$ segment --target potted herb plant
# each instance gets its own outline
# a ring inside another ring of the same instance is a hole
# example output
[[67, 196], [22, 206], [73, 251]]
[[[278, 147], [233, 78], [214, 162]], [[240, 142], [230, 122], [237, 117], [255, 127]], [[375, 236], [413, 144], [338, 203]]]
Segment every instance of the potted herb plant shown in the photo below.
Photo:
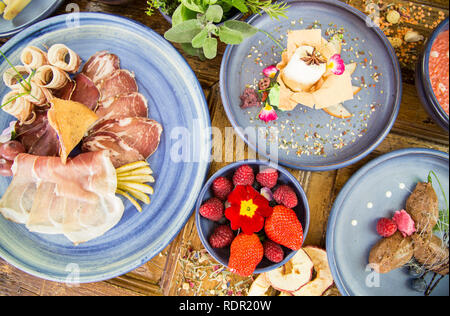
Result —
[[166, 39], [172, 42], [181, 44], [184, 51], [188, 54], [202, 58], [212, 59], [216, 57], [219, 39], [222, 43], [234, 45], [239, 44], [246, 38], [253, 36], [259, 29], [239, 20], [244, 14], [260, 14], [265, 13], [273, 18], [286, 17], [286, 12], [288, 5], [284, 2], [273, 2], [270, 0], [149, 0], [147, 14], [152, 15], [157, 8], [165, 16], [167, 20], [172, 23], [172, 28], [167, 31], [164, 35]]

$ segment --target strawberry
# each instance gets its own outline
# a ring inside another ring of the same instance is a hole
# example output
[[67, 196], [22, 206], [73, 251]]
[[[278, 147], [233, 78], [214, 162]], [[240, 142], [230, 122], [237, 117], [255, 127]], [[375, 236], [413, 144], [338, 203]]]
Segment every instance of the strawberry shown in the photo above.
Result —
[[284, 253], [282, 247], [278, 244], [270, 240], [265, 240], [263, 244], [264, 252], [264, 256], [269, 260], [273, 262], [278, 263], [282, 261], [284, 257]]
[[397, 225], [393, 220], [386, 218], [381, 218], [377, 223], [377, 228], [376, 228], [379, 235], [383, 237], [389, 237], [393, 235], [397, 230], [398, 229]]
[[265, 226], [265, 230], [267, 237], [277, 243], [289, 248], [293, 250], [297, 250], [301, 248], [303, 241], [303, 229], [301, 224], [296, 214], [293, 210], [281, 205], [278, 205], [273, 208], [273, 212], [271, 216], [266, 219]]
[[277, 184], [278, 178], [278, 171], [275, 169], [271, 168], [267, 168], [256, 175], [256, 180], [264, 187], [271, 189]]
[[223, 248], [230, 245], [234, 238], [234, 234], [230, 226], [228, 225], [221, 225], [216, 227], [213, 233], [210, 237], [209, 241], [210, 245], [214, 248]]
[[235, 172], [233, 176], [233, 183], [235, 186], [240, 185], [253, 185], [254, 181], [254, 173], [252, 168], [248, 165], [241, 165]]
[[263, 245], [261, 244], [260, 240], [256, 234], [247, 234], [241, 233], [232, 241], [230, 249], [230, 256], [228, 266], [232, 272], [242, 276], [249, 276], [255, 271], [256, 267], [261, 261], [263, 257], [264, 253]]
[[224, 213], [224, 205], [222, 201], [215, 197], [213, 197], [205, 202], [199, 209], [199, 213], [204, 217], [209, 219], [213, 221], [218, 221], [223, 217]]
[[226, 200], [229, 194], [232, 190], [233, 189], [233, 185], [230, 180], [224, 177], [218, 177], [213, 181], [212, 186], [212, 190], [214, 194], [214, 196], [222, 200]]
[[296, 194], [292, 188], [290, 186], [286, 185], [280, 185], [275, 191], [273, 195], [273, 197], [276, 202], [285, 206], [288, 208], [293, 208], [297, 206], [298, 204], [298, 199]]

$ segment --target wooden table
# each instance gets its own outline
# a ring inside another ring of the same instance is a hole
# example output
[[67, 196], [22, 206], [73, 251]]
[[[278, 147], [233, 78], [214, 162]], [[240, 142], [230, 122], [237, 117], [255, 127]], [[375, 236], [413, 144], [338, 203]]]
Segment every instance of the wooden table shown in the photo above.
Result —
[[[0, 295], [236, 295], [245, 294], [245, 290], [251, 282], [251, 279], [231, 277], [205, 254], [197, 233], [193, 215], [185, 226], [169, 246], [149, 262], [129, 273], [106, 281], [74, 286], [42, 280], [24, 273], [0, 259]], [[295, 170], [290, 170], [303, 186], [308, 196], [311, 212], [310, 232], [304, 244], [325, 247], [327, 219], [334, 200], [340, 190], [352, 174], [369, 161], [382, 154], [398, 149], [412, 147], [431, 148], [449, 152], [449, 136], [429, 118], [419, 101], [413, 81], [414, 67], [418, 52], [422, 46], [423, 42], [406, 44], [397, 49], [404, 81], [403, 97], [399, 116], [390, 134], [368, 157], [353, 165], [339, 170], [324, 172], [306, 172]], [[436, 23], [448, 16], [448, 0], [438, 0], [426, 1], [420, 0], [408, 1], [394, 0], [390, 2], [373, 0], [383, 9], [396, 7], [403, 14], [401, 24], [393, 25], [385, 22], [386, 9], [381, 12], [381, 26], [386, 35], [393, 37], [400, 36], [410, 29], [416, 30], [427, 39]], [[220, 63], [225, 47], [221, 44], [217, 59], [209, 61], [203, 61], [184, 55], [196, 74], [202, 86], [208, 102], [213, 127], [218, 127], [224, 136], [226, 127], [231, 127], [222, 106], [218, 82], [220, 69]], [[159, 13], [149, 18], [145, 13], [146, 1], [140, 0], [131, 1], [128, 5], [118, 7], [103, 4], [99, 1], [78, 0], [74, 1], [67, 0], [55, 14], [61, 14], [72, 11], [74, 2], [83, 11], [107, 12], [132, 18], [163, 34], [170, 26]], [[210, 175], [232, 161], [254, 156], [237, 136], [232, 144], [223, 144], [221, 163], [213, 162], [210, 171]], [[362, 11], [366, 11], [366, 3], [362, 0], [347, 0], [346, 2]], [[334, 296], [339, 294], [335, 288], [327, 293]], [[0, 44], [7, 40], [3, 39]]]

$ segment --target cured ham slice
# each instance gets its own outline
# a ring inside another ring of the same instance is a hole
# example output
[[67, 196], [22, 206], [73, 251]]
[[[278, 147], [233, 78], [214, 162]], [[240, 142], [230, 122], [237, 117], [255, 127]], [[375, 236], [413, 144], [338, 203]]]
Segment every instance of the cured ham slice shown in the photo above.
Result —
[[23, 144], [27, 153], [40, 156], [58, 156], [60, 148], [57, 135], [53, 128], [49, 124], [47, 117], [47, 111], [37, 111], [35, 120], [30, 124], [22, 124], [16, 123], [17, 140]]
[[116, 97], [111, 98], [99, 104], [99, 106], [96, 111], [96, 114], [102, 119], [112, 119], [130, 117], [148, 117], [148, 110], [147, 101], [143, 95], [139, 93], [135, 92], [136, 93], [127, 94]]
[[99, 91], [92, 80], [84, 74], [80, 72], [75, 78], [75, 88], [71, 96], [70, 100], [78, 102], [83, 104], [94, 112], [97, 107], [98, 101], [100, 95]]
[[140, 154], [137, 150], [131, 147], [119, 137], [113, 133], [107, 132], [98, 132], [94, 134], [85, 138], [83, 142], [82, 150], [86, 152], [93, 152], [97, 151], [106, 150], [109, 152], [111, 160], [113, 164], [116, 168], [131, 162], [140, 161], [145, 160], [145, 157]]
[[100, 93], [100, 101], [103, 102], [109, 99], [109, 98], [118, 96], [123, 94], [127, 94], [135, 92], [138, 92], [138, 87], [135, 78], [134, 74], [127, 70], [121, 69], [115, 71], [109, 76], [102, 80], [98, 85]]
[[159, 144], [162, 131], [162, 125], [152, 119], [141, 117], [129, 117], [127, 118], [106, 120], [94, 126], [94, 127], [91, 131], [91, 136], [95, 136], [96, 133], [101, 132], [108, 132], [114, 134], [126, 143], [130, 147], [136, 149], [143, 157], [147, 158], [155, 152]]
[[100, 51], [93, 55], [86, 63], [83, 68], [82, 72], [88, 77], [96, 84], [100, 82], [103, 79], [107, 77], [115, 71], [120, 69], [120, 62], [119, 57], [115, 55], [107, 52], [108, 51]]
[[21, 224], [25, 224], [29, 231], [48, 234], [63, 234], [75, 244], [85, 242], [102, 235], [116, 225], [122, 217], [124, 210], [122, 200], [115, 195], [117, 183], [116, 171], [112, 164], [107, 151], [94, 152], [81, 154], [63, 164], [58, 157], [44, 157], [25, 154], [21, 154], [16, 157], [13, 167], [13, 180], [0, 201], [0, 212], [6, 218]]

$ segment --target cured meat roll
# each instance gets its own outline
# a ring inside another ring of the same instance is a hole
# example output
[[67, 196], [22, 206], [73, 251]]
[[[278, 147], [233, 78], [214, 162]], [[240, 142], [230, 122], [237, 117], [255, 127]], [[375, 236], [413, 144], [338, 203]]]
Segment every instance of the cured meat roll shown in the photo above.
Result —
[[23, 50], [20, 58], [22, 63], [28, 70], [30, 73], [32, 70], [36, 70], [41, 67], [48, 64], [47, 55], [45, 52], [38, 48], [33, 46], [28, 46]]
[[48, 65], [45, 65], [37, 69], [36, 74], [34, 79], [38, 86], [49, 89], [60, 89], [64, 87], [70, 79], [67, 73], [57, 67]]
[[[3, 73], [3, 78], [4, 84], [8, 87], [13, 90], [20, 89], [21, 87], [21, 83], [22, 79], [27, 80], [29, 76], [29, 72], [27, 67], [20, 65], [19, 65], [9, 69]], [[22, 77], [19, 76], [20, 73]], [[18, 72], [19, 74], [16, 73]]]
[[48, 61], [50, 65], [57, 67], [67, 72], [71, 73], [75, 73], [79, 70], [81, 63], [81, 59], [78, 54], [77, 54], [72, 50], [66, 46], [62, 44], [56, 44], [51, 46], [47, 54]]
[[9, 114], [15, 117], [22, 123], [26, 123], [33, 111], [33, 105], [28, 99], [23, 96], [20, 96], [21, 93], [20, 90], [13, 90], [4, 96], [2, 103], [5, 105], [1, 108]]

